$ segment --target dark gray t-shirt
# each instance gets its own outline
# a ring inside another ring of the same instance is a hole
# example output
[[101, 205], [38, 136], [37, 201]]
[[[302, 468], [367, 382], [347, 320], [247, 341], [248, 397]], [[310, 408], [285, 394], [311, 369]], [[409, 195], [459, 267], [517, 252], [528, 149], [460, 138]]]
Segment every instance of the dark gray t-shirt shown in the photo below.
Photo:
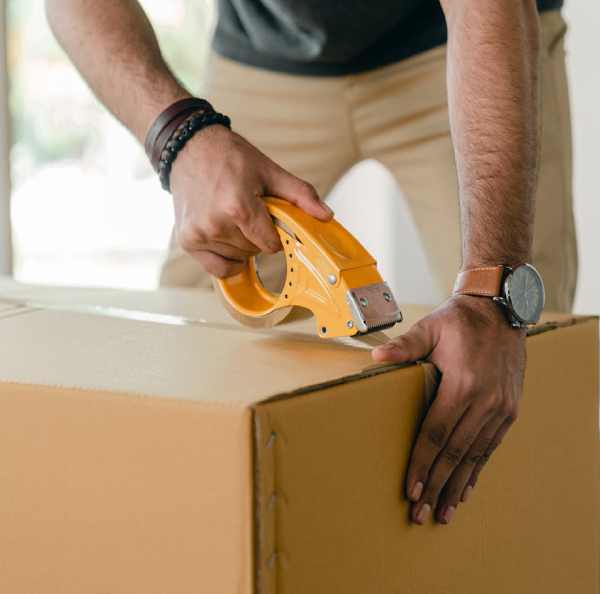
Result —
[[[444, 17], [438, 0], [219, 0], [219, 17], [213, 45], [217, 52], [233, 60], [263, 68], [290, 73], [314, 75], [338, 75], [361, 72], [398, 61], [445, 43], [447, 34]], [[563, 0], [537, 0], [540, 10], [560, 9]]]

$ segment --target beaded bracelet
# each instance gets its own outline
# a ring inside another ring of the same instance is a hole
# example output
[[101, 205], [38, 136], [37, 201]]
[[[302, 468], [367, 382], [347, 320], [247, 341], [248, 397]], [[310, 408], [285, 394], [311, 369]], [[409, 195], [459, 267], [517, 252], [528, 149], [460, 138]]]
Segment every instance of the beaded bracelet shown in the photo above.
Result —
[[147, 133], [144, 145], [145, 151], [156, 171], [162, 147], [159, 140], [166, 134], [168, 138], [177, 126], [177, 120], [183, 121], [182, 119], [194, 113], [201, 111], [209, 112], [214, 110], [211, 104], [206, 100], [194, 97], [189, 97], [174, 102], [165, 109], [156, 119], [151, 126]]
[[190, 139], [199, 131], [209, 126], [218, 124], [226, 127], [230, 129], [231, 125], [230, 118], [222, 114], [215, 112], [200, 111], [192, 114], [183, 121], [177, 128], [166, 144], [160, 156], [158, 167], [159, 178], [163, 189], [170, 192], [170, 176], [173, 164], [179, 153]]

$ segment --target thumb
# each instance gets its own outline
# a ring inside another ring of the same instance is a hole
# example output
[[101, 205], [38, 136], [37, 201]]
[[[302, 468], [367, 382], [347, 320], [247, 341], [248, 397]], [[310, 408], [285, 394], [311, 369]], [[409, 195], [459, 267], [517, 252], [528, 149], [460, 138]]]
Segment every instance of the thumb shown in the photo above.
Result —
[[272, 169], [268, 178], [267, 191], [276, 197], [284, 199], [300, 208], [310, 215], [318, 219], [326, 222], [332, 219], [334, 214], [330, 207], [322, 201], [314, 187], [310, 184], [298, 178], [276, 165]]
[[376, 347], [372, 352], [373, 359], [377, 362], [389, 362], [400, 363], [411, 362], [427, 358], [435, 346], [435, 341], [429, 324], [423, 322], [419, 322], [412, 327], [408, 332], [392, 340], [386, 344]]

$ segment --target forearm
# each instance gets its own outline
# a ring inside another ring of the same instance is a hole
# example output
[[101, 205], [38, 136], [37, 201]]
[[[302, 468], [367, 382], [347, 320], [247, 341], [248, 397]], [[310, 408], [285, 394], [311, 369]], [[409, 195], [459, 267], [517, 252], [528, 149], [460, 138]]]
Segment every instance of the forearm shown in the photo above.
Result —
[[162, 57], [157, 40], [151, 25], [137, 0], [46, 0], [46, 8], [49, 22], [58, 40], [97, 96], [111, 111], [139, 140], [143, 141], [148, 128], [160, 112], [177, 99], [189, 96], [170, 71]]
[[448, 24], [448, 93], [451, 128], [456, 158], [460, 193], [463, 246], [463, 268], [502, 263], [514, 264], [530, 260], [533, 231], [539, 138], [538, 123], [538, 17], [534, 0], [441, 0]]

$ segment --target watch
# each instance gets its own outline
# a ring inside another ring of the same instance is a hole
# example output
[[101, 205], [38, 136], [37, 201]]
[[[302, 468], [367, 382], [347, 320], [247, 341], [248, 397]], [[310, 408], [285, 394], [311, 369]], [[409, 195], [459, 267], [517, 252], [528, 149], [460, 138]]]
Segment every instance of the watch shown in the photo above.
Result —
[[503, 265], [470, 269], [460, 272], [456, 280], [453, 294], [489, 297], [505, 309], [510, 323], [514, 328], [523, 328], [537, 323], [543, 310], [545, 299], [544, 285], [541, 276], [532, 264], [524, 263], [513, 268]]

